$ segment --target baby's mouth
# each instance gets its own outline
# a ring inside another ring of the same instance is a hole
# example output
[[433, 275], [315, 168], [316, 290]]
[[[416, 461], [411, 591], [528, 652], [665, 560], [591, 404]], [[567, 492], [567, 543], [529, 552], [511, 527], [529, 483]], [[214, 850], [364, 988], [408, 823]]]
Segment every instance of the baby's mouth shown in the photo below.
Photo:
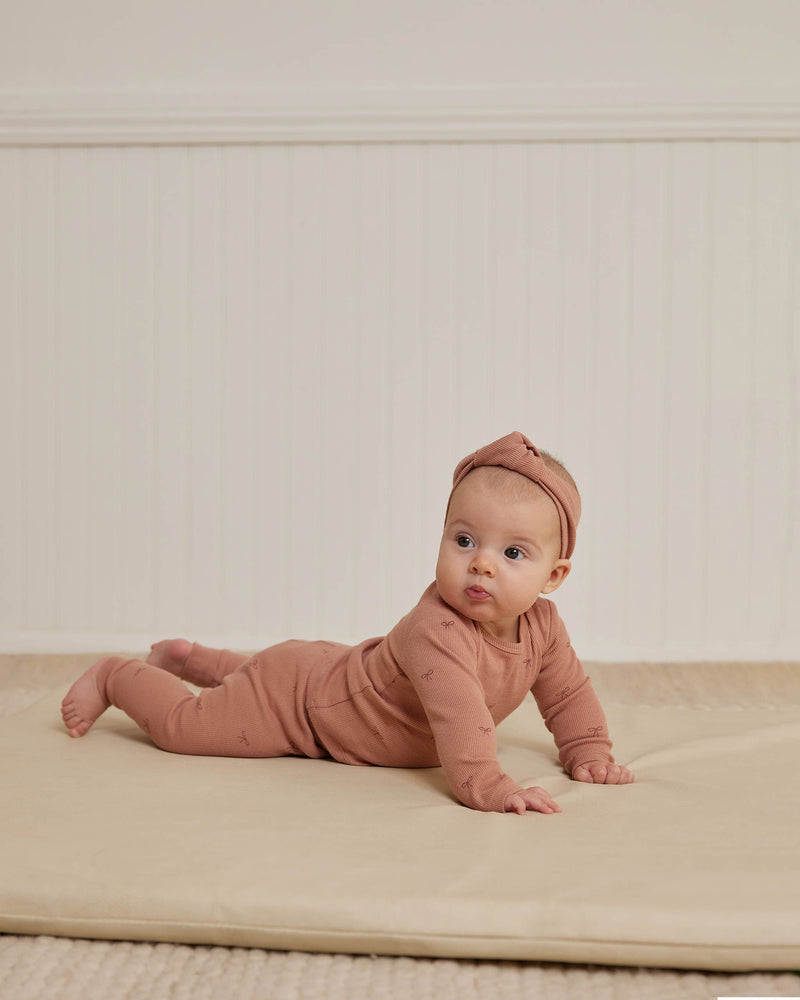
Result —
[[481, 601], [490, 597], [489, 593], [483, 588], [479, 586], [472, 586], [466, 589], [466, 594], [473, 600]]

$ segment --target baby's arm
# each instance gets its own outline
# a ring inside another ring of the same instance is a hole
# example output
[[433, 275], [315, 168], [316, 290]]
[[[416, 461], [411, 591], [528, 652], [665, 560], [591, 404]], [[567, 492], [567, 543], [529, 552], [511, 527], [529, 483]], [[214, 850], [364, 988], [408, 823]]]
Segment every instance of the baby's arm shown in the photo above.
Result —
[[542, 713], [548, 728], [553, 733], [562, 763], [574, 781], [603, 784], [626, 784], [633, 781], [633, 774], [625, 766], [616, 763], [611, 753], [611, 746], [605, 714], [588, 677], [578, 680], [574, 693], [566, 696], [561, 701], [543, 708]]
[[453, 794], [465, 805], [482, 811], [523, 812], [527, 809], [552, 813], [557, 807], [542, 789], [524, 789], [501, 769], [497, 756], [497, 745], [494, 721], [486, 705], [483, 690], [477, 675], [477, 642], [475, 636], [459, 621], [449, 618], [440, 622], [422, 622], [407, 636], [403, 670], [418, 696], [426, 715], [436, 746], [437, 754]]
[[634, 780], [633, 773], [627, 768], [614, 762], [605, 714], [592, 685], [570, 643], [565, 628], [553, 606], [551, 614], [549, 643], [542, 661], [542, 668], [532, 690], [547, 727], [554, 737], [562, 764], [573, 779], [589, 783], [626, 784]]

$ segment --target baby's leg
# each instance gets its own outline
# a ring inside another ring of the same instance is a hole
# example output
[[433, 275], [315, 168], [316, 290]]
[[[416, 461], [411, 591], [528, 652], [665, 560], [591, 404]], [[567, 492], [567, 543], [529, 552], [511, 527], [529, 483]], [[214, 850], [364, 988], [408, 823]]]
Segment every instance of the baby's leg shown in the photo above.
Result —
[[174, 675], [155, 666], [121, 657], [108, 657], [92, 667], [73, 685], [64, 701], [62, 715], [71, 735], [83, 736], [108, 705], [119, 707], [161, 748], [175, 753], [243, 757], [272, 757], [298, 752], [298, 748], [270, 706], [270, 700], [256, 679], [259, 664], [231, 673], [226, 682], [196, 696]]
[[101, 693], [97, 683], [97, 674], [112, 657], [108, 657], [98, 661], [83, 674], [71, 687], [62, 702], [61, 710], [62, 718], [71, 736], [78, 737], [85, 735], [99, 716], [103, 714], [109, 704]]
[[151, 652], [145, 661], [149, 664], [156, 666], [177, 676], [181, 676], [187, 659], [192, 649], [192, 643], [188, 640], [180, 638], [176, 639], [168, 639], [152, 644], [150, 648]]
[[153, 644], [146, 662], [169, 672], [183, 680], [201, 687], [213, 687], [219, 685], [227, 675], [240, 667], [250, 658], [246, 655], [202, 646], [184, 639], [171, 639]]
[[[154, 713], [159, 705], [173, 706], [176, 701], [194, 697], [179, 679], [170, 674], [136, 660], [111, 655], [100, 660], [87, 670], [72, 686], [62, 702], [62, 717], [72, 737], [83, 737], [111, 704], [121, 707], [140, 727], [148, 731], [150, 715]], [[111, 679], [126, 668], [132, 668], [126, 672], [136, 683], [123, 693], [122, 702], [109, 690]], [[139, 678], [146, 671], [152, 672], [149, 677]]]

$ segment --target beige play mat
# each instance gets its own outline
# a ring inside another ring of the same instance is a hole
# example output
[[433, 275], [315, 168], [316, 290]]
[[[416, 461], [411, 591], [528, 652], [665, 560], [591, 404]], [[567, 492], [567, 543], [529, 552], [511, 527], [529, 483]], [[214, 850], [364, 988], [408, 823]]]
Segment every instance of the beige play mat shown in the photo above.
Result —
[[662, 668], [610, 667], [591, 670], [606, 705], [619, 759], [636, 769], [637, 784], [621, 788], [580, 786], [561, 775], [549, 737], [532, 703], [526, 703], [500, 730], [502, 764], [515, 778], [547, 787], [565, 810], [558, 816], [480, 814], [452, 801], [439, 771], [357, 768], [321, 761], [189, 758], [156, 750], [120, 712], [109, 711], [83, 741], [69, 740], [59, 722], [60, 687], [0, 723], [3, 768], [0, 825], [0, 931], [21, 934], [250, 946], [272, 949], [459, 958], [507, 959], [725, 970], [800, 969], [800, 666]]

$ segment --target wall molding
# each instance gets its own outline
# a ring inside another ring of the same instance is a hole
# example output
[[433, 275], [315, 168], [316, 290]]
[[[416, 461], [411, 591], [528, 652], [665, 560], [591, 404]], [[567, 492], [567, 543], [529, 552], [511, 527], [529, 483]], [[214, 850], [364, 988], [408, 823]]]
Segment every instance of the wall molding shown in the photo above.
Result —
[[579, 92], [467, 90], [371, 91], [322, 90], [315, 93], [230, 94], [98, 92], [0, 92], [0, 146], [342, 143], [695, 140], [787, 140], [800, 138], [800, 95], [793, 92], [761, 95], [711, 92], [655, 94], [629, 88], [596, 89]]

